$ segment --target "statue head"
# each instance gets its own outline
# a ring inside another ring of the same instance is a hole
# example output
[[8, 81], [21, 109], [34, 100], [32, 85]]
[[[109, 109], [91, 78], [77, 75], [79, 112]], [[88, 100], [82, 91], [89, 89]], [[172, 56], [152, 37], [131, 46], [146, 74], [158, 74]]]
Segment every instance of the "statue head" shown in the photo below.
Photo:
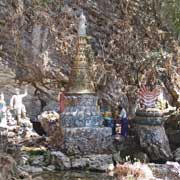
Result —
[[65, 91], [65, 88], [63, 87], [61, 87], [60, 91], [63, 92]]
[[83, 12], [81, 12], [80, 19], [80, 24], [85, 24], [86, 22], [86, 17], [85, 17]]
[[16, 87], [15, 92], [18, 96], [20, 93], [20, 89], [18, 88], [17, 89]]

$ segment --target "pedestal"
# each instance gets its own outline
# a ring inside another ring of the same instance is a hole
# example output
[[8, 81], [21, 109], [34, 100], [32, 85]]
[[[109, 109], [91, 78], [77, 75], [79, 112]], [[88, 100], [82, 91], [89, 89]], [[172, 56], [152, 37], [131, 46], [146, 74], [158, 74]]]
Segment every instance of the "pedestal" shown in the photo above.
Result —
[[81, 127], [83, 128], [78, 127], [76, 128], [64, 128], [64, 143], [63, 150], [62, 150], [65, 154], [69, 156], [80, 155], [101, 154], [108, 154], [112, 153], [112, 142], [113, 140], [111, 134], [112, 136], [112, 132], [111, 128], [105, 127], [100, 128], [98, 127]]
[[143, 111], [137, 111], [136, 116], [132, 121], [135, 130], [137, 135], [138, 135], [141, 147], [148, 153], [151, 160], [156, 161], [163, 161], [170, 160], [172, 159], [172, 155], [169, 144], [169, 141], [165, 132], [164, 126], [163, 126], [166, 119], [161, 112], [157, 111], [145, 111], [141, 110]]
[[102, 117], [98, 108], [97, 103], [98, 99], [97, 96], [93, 95], [81, 94], [83, 95], [67, 95], [66, 98], [66, 103], [67, 101], [66, 107], [63, 113], [61, 113], [61, 126], [64, 127], [73, 127], [71, 128], [78, 127], [101, 127], [103, 122], [103, 117]]

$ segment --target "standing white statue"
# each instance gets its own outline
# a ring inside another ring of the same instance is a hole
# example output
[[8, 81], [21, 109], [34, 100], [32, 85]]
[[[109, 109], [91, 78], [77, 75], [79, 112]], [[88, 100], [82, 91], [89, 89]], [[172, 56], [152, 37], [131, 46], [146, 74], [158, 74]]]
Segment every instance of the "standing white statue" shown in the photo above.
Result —
[[25, 106], [22, 102], [22, 100], [26, 95], [27, 97], [28, 92], [27, 94], [27, 88], [26, 86], [24, 94], [20, 94], [20, 91], [17, 87], [16, 90], [16, 94], [12, 96], [11, 100], [10, 101], [10, 105], [11, 109], [15, 110], [15, 113], [17, 117], [17, 122], [19, 125], [22, 116], [22, 114], [25, 119], [26, 115], [26, 110]]
[[7, 127], [6, 111], [7, 107], [6, 109], [6, 103], [4, 99], [4, 95], [5, 94], [1, 93], [0, 98], [0, 127]]
[[87, 23], [86, 18], [83, 13], [82, 11], [80, 18], [79, 27], [79, 28], [78, 32], [79, 36], [86, 36], [86, 21]]

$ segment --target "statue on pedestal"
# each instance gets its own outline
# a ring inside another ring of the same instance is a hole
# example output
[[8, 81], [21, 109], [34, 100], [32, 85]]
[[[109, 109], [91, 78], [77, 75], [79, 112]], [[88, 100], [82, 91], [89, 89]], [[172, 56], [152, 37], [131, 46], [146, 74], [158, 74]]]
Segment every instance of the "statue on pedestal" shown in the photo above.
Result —
[[26, 110], [25, 106], [22, 102], [23, 98], [27, 96], [28, 92], [27, 94], [27, 88], [26, 86], [24, 93], [25, 94], [20, 94], [20, 91], [17, 87], [16, 90], [16, 94], [12, 96], [11, 100], [10, 101], [10, 105], [11, 109], [15, 110], [15, 114], [17, 118], [17, 123], [19, 124], [22, 117], [25, 118], [26, 116]]
[[140, 145], [149, 155], [151, 159], [152, 160], [156, 161], [160, 161], [171, 160], [172, 156], [172, 153], [170, 148], [169, 143], [164, 127], [164, 123], [167, 119], [167, 115], [170, 111], [168, 102], [164, 97], [163, 90], [163, 86], [156, 85], [150, 86], [148, 82], [148, 86], [142, 85], [139, 90], [138, 95], [140, 103], [140, 107], [136, 110], [136, 115], [132, 121], [132, 123], [134, 127], [135, 132], [139, 138]]
[[[78, 37], [76, 50], [76, 54], [71, 68], [71, 72], [69, 76], [69, 82], [66, 88], [65, 99], [60, 97], [60, 111], [61, 111], [60, 118], [60, 125], [63, 130], [64, 140], [63, 145], [61, 148], [62, 152], [64, 152], [68, 155], [72, 155], [93, 154], [102, 154], [105, 152], [111, 152], [112, 139], [111, 137], [112, 133], [112, 129], [109, 127], [103, 127], [103, 118], [101, 114], [97, 104], [98, 100], [94, 86], [92, 78], [90, 64], [91, 60], [89, 55], [88, 55], [90, 47], [89, 49], [88, 39], [86, 36], [86, 19], [83, 12], [80, 17], [79, 27], [78, 32]], [[65, 108], [63, 101], [65, 101]], [[61, 97], [61, 91], [59, 95]]]
[[83, 13], [82, 11], [80, 18], [79, 26], [78, 33], [79, 36], [86, 36], [86, 18]]

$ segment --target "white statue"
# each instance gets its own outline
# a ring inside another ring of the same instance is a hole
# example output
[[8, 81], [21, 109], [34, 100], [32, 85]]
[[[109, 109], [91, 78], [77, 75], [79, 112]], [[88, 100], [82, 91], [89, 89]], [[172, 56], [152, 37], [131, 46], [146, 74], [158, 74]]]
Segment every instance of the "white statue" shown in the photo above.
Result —
[[79, 28], [78, 32], [79, 36], [86, 36], [86, 21], [87, 23], [86, 18], [83, 13], [82, 11], [80, 18], [79, 27]]
[[6, 109], [6, 103], [4, 99], [4, 95], [5, 94], [1, 93], [0, 98], [0, 127], [7, 127], [6, 111], [7, 107]]
[[15, 110], [15, 113], [17, 117], [17, 121], [18, 125], [20, 120], [21, 120], [22, 114], [25, 119], [26, 115], [26, 110], [25, 106], [22, 102], [22, 100], [26, 95], [27, 97], [27, 88], [26, 86], [24, 94], [20, 94], [20, 91], [17, 87], [16, 90], [16, 94], [12, 96], [11, 100], [10, 101], [10, 105], [11, 109]]

